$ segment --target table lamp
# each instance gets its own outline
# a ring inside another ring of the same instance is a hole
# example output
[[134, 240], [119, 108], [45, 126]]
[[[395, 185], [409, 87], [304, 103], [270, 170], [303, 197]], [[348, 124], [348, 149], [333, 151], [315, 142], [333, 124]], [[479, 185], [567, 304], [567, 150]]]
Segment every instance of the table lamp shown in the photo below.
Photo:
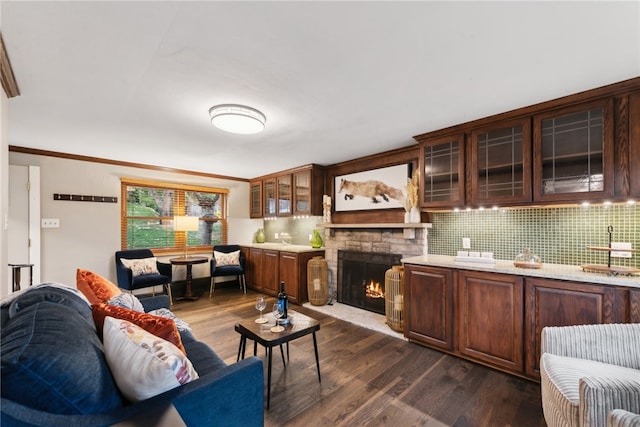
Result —
[[184, 258], [188, 258], [188, 246], [187, 231], [199, 231], [199, 217], [195, 216], [174, 216], [174, 230], [177, 231], [185, 232], [184, 238], [185, 252]]

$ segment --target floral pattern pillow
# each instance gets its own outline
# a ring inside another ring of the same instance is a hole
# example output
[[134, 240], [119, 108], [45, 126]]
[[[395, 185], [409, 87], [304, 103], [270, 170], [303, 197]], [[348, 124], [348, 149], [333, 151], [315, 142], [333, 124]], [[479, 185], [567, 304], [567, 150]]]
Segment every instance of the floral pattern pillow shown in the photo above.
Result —
[[109, 367], [119, 389], [130, 402], [138, 402], [152, 397], [199, 378], [189, 359], [173, 344], [150, 333], [128, 321], [107, 316], [104, 320], [103, 338], [105, 354]]
[[121, 258], [121, 261], [125, 267], [131, 269], [134, 277], [151, 274], [159, 274], [157, 267], [157, 257], [150, 257], [149, 258], [135, 259], [127, 259]]
[[240, 265], [239, 258], [240, 260], [240, 250], [238, 250], [233, 252], [227, 253], [216, 251], [214, 251], [214, 257], [216, 261], [216, 265], [219, 266], [236, 265]]

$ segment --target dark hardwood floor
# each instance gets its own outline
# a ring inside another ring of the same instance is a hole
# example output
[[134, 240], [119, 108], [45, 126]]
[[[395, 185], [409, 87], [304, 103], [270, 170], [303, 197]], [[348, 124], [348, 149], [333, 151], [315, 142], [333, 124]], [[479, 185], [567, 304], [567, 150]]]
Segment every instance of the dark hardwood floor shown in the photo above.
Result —
[[[542, 414], [539, 384], [515, 377], [414, 344], [357, 326], [295, 305], [295, 310], [320, 320], [321, 328], [317, 334], [322, 382], [318, 382], [313, 351], [313, 339], [308, 335], [290, 343], [290, 363], [284, 369], [280, 357], [274, 357], [270, 409], [265, 411], [265, 426], [460, 426], [546, 426]], [[259, 316], [254, 304], [257, 293], [250, 291], [245, 295], [234, 286], [216, 289], [212, 300], [208, 300], [208, 292], [197, 302], [176, 302], [172, 308], [175, 314], [190, 323], [195, 336], [209, 345], [229, 364], [235, 362], [240, 338], [232, 326], [240, 320]], [[264, 349], [259, 348], [258, 355], [266, 361]], [[270, 297], [268, 303], [276, 300]]]

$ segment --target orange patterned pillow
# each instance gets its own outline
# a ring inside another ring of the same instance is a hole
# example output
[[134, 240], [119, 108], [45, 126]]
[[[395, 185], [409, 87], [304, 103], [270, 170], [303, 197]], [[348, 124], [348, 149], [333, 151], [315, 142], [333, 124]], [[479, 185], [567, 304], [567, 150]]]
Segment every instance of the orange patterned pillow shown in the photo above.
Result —
[[186, 356], [186, 351], [182, 343], [181, 338], [174, 320], [169, 318], [154, 315], [125, 308], [102, 303], [92, 305], [92, 313], [95, 325], [99, 335], [102, 336], [104, 321], [105, 317], [108, 316], [118, 319], [126, 320], [144, 329], [148, 332], [154, 335], [170, 342], [180, 349]]
[[91, 304], [95, 304], [108, 301], [115, 296], [122, 294], [122, 289], [108, 280], [101, 276], [88, 270], [83, 270], [79, 268], [76, 272], [76, 286], [87, 298]]
[[122, 293], [122, 290], [116, 285], [102, 276], [87, 270], [77, 269], [76, 282], [77, 280], [76, 286], [87, 298], [91, 304], [95, 304], [108, 301], [113, 297]]

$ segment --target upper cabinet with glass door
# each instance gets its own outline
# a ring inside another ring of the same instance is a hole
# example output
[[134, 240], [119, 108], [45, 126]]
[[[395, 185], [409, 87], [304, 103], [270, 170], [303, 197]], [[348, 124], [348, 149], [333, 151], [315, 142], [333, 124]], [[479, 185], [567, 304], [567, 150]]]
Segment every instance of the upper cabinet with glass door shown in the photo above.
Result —
[[589, 103], [541, 114], [534, 117], [534, 201], [571, 201], [608, 198], [612, 196], [614, 187], [613, 118], [613, 101], [609, 99]]
[[419, 165], [422, 175], [419, 186], [420, 198], [420, 205], [427, 208], [442, 207], [455, 207], [464, 205], [464, 134], [458, 134], [452, 136], [423, 141], [420, 145], [420, 154]]
[[276, 177], [277, 187], [277, 197], [278, 201], [277, 208], [277, 216], [290, 216], [292, 213], [292, 178], [291, 174], [287, 174]]
[[256, 181], [250, 181], [250, 218], [263, 218], [262, 199], [262, 180]]
[[263, 215], [266, 217], [272, 217], [276, 216], [277, 212], [276, 205], [276, 182], [275, 178], [270, 178], [262, 181], [263, 190]]
[[480, 206], [484, 204], [527, 202], [531, 201], [531, 132], [530, 119], [527, 118], [476, 130], [471, 133], [471, 157], [470, 161], [471, 173], [471, 203]]

